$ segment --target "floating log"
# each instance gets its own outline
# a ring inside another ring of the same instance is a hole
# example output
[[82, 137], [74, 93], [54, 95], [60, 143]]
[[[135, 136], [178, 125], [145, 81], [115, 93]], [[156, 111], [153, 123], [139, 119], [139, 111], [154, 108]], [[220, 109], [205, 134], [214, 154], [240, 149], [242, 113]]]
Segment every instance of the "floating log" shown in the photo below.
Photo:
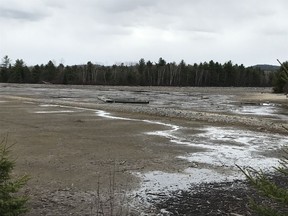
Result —
[[134, 98], [119, 98], [117, 99], [111, 99], [112, 101], [112, 103], [127, 103], [142, 104], [148, 104], [149, 102], [150, 101], [136, 99]]
[[108, 98], [101, 96], [103, 97], [98, 97], [98, 99], [99, 99], [106, 103], [125, 103], [140, 104], [149, 104], [149, 101], [145, 100], [141, 100], [136, 98]]

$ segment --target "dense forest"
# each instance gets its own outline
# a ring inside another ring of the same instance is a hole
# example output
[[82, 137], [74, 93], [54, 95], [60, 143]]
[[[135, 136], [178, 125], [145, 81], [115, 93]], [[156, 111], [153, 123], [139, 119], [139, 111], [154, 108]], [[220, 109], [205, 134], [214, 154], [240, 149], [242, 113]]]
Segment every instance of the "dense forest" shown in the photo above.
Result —
[[121, 64], [109, 66], [98, 65], [91, 62], [83, 65], [65, 66], [63, 64], [55, 65], [51, 60], [45, 65], [26, 66], [23, 60], [16, 60], [13, 65], [7, 55], [2, 59], [0, 73], [0, 82], [19, 83], [43, 83], [66, 84], [99, 85], [130, 85], [153, 86], [244, 86], [251, 86], [255, 87], [272, 86], [272, 81], [275, 73], [270, 71], [265, 71], [258, 67], [246, 67], [243, 65], [234, 64], [230, 61], [223, 64], [212, 61], [192, 65], [186, 64], [183, 60], [178, 64], [174, 62], [168, 64], [162, 57], [155, 63], [142, 59], [136, 64], [127, 65]]

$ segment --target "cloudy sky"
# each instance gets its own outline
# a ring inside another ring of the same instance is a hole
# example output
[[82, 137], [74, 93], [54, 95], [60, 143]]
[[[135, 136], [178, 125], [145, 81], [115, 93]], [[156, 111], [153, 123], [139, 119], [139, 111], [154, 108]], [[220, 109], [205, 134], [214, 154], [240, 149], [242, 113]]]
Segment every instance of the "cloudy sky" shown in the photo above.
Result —
[[90, 61], [107, 65], [122, 62], [127, 63], [137, 61], [141, 58], [157, 62], [160, 56], [169, 62], [180, 62], [181, 59], [190, 64], [213, 60], [223, 63], [229, 60], [238, 64], [242, 63], [246, 66], [262, 63], [277, 65], [277, 57], [282, 61], [288, 60], [288, 0], [282, 0], [147, 0], [0, 0], [0, 57], [7, 55], [12, 59], [23, 59], [27, 65], [44, 64], [53, 59], [57, 64], [61, 62], [66, 65], [86, 63]]

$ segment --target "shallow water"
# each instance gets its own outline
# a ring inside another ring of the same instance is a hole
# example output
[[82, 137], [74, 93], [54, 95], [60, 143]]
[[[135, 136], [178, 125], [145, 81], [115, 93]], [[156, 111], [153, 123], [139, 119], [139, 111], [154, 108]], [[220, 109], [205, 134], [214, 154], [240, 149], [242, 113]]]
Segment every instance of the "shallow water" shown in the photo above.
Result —
[[275, 104], [269, 103], [261, 103], [263, 104], [253, 105], [240, 105], [240, 106], [233, 109], [233, 112], [237, 114], [248, 115], [255, 115], [268, 117], [276, 119], [287, 120], [288, 120], [287, 110]]
[[[210, 169], [204, 168], [194, 169], [196, 168], [186, 168], [183, 172], [179, 173], [168, 173], [160, 171], [156, 171], [144, 173], [134, 173], [138, 176], [143, 179], [140, 189], [134, 192], [144, 198], [147, 195], [152, 195], [165, 194], [171, 191], [184, 190], [190, 188], [192, 183], [193, 184], [205, 183], [214, 182], [229, 181], [233, 180], [236, 176], [228, 175], [223, 175], [219, 172]], [[239, 175], [236, 177], [240, 177]]]
[[[164, 127], [162, 130], [148, 132], [145, 134], [152, 136], [158, 136], [166, 138], [167, 142], [171, 142], [180, 145], [185, 145], [193, 147], [202, 148], [206, 151], [191, 154], [194, 157], [186, 156], [181, 156], [181, 158], [188, 158], [186, 160], [216, 165], [234, 166], [235, 162], [238, 162], [238, 165], [247, 165], [247, 163], [243, 164], [238, 158], [252, 161], [254, 159], [261, 160], [262, 158], [261, 154], [256, 154], [266, 150], [269, 151], [278, 149], [287, 144], [286, 137], [281, 135], [274, 134], [274, 135], [259, 132], [255, 132], [228, 127], [216, 127], [208, 126], [204, 128], [198, 128], [196, 133], [190, 134], [186, 134], [183, 129], [187, 129], [184, 127], [170, 123], [168, 124], [163, 122], [150, 120], [144, 120], [140, 119], [115, 116], [108, 112], [102, 110], [78, 107], [74, 106], [68, 106], [49, 104], [42, 104], [38, 106], [47, 109], [34, 112], [38, 114], [51, 113], [71, 113], [79, 111], [93, 111], [97, 116], [114, 120], [133, 121], [143, 122], [149, 124], [160, 125]], [[252, 164], [257, 168], [263, 168], [260, 166], [256, 166], [261, 162], [249, 163]], [[208, 157], [214, 158], [209, 160]], [[204, 160], [205, 156], [207, 160]]]
[[143, 180], [140, 189], [135, 192], [137, 194], [148, 199], [150, 193], [168, 193], [171, 191], [181, 189], [188, 189], [193, 184], [227, 181], [244, 178], [243, 174], [238, 171], [237, 165], [241, 167], [251, 167], [255, 169], [260, 169], [268, 171], [279, 165], [278, 158], [268, 157], [261, 154], [263, 151], [267, 152], [280, 149], [284, 146], [288, 144], [286, 137], [279, 135], [274, 135], [262, 133], [258, 133], [231, 128], [219, 127], [206, 127], [199, 133], [192, 136], [188, 139], [181, 135], [181, 129], [180, 127], [177, 135], [173, 135], [174, 131], [170, 135], [164, 134], [170, 131], [155, 132], [150, 134], [171, 138], [170, 141], [176, 144], [187, 145], [193, 147], [203, 148], [203, 151], [180, 156], [178, 158], [190, 161], [192, 167], [181, 172], [177, 173], [167, 173], [159, 171], [154, 171], [142, 174], [137, 173]]
[[260, 153], [277, 150], [288, 144], [286, 138], [281, 135], [274, 135], [228, 127], [215, 127], [209, 126], [195, 130], [193, 134], [187, 134], [185, 127], [179, 125], [157, 121], [115, 116], [108, 112], [101, 110], [70, 106], [64, 106], [49, 104], [43, 104], [39, 106], [44, 110], [34, 112], [38, 114], [49, 113], [61, 113], [70, 112], [89, 111], [94, 112], [97, 116], [113, 120], [130, 121], [136, 121], [148, 124], [160, 125], [164, 128], [160, 130], [147, 132], [146, 135], [151, 136], [157, 136], [165, 138], [169, 142], [179, 145], [184, 145], [199, 149], [203, 148], [203, 151], [180, 156], [178, 158], [191, 162], [191, 167], [177, 173], [168, 173], [157, 170], [145, 173], [135, 173], [133, 174], [142, 179], [139, 189], [133, 192], [133, 193], [149, 199], [149, 194], [166, 193], [170, 191], [181, 189], [188, 189], [193, 184], [217, 182], [244, 178], [236, 167], [236, 164], [242, 167], [250, 166], [256, 169], [262, 169], [269, 170], [278, 165], [278, 158], [266, 157]]

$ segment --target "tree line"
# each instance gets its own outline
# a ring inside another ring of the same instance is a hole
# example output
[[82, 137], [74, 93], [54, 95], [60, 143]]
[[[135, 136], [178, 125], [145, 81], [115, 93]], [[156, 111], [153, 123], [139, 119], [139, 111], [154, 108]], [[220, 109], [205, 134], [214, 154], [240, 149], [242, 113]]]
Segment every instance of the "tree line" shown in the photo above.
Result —
[[140, 59], [138, 63], [129, 65], [121, 64], [109, 66], [94, 64], [90, 61], [83, 65], [64, 66], [63, 64], [55, 65], [51, 60], [45, 65], [37, 65], [28, 67], [23, 60], [17, 59], [13, 65], [7, 55], [2, 59], [0, 71], [0, 82], [19, 83], [40, 83], [69, 84], [94, 85], [129, 85], [152, 86], [214, 86], [257, 87], [272, 86], [272, 81], [275, 73], [264, 71], [257, 67], [246, 67], [243, 65], [234, 64], [230, 61], [223, 64], [212, 61], [196, 64], [186, 64], [183, 60], [178, 64], [174, 62], [167, 63], [163, 58], [159, 58], [158, 62], [145, 61], [144, 59]]

